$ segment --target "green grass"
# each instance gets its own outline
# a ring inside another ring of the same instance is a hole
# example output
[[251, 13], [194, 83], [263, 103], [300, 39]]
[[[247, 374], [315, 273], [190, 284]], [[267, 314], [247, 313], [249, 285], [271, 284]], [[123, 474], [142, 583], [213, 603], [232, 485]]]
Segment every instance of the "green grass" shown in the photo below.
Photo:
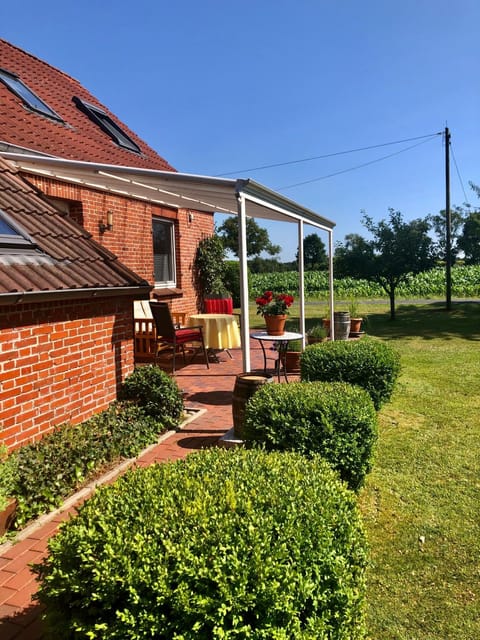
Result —
[[373, 313], [369, 315], [369, 332], [390, 341], [401, 352], [403, 369], [397, 390], [392, 400], [380, 413], [380, 435], [374, 468], [361, 495], [361, 505], [370, 542], [372, 563], [369, 574], [369, 626], [371, 638], [375, 640], [476, 640], [480, 633], [480, 303], [454, 304], [452, 312], [445, 312], [443, 304], [399, 306], [397, 322], [389, 322], [387, 314]]
[[[402, 374], [392, 400], [379, 413], [380, 431], [374, 467], [360, 495], [360, 504], [371, 548], [371, 563], [368, 582], [369, 630], [371, 640], [477, 640], [480, 636], [480, 303], [453, 303], [452, 311], [446, 312], [444, 303], [416, 305], [398, 302], [396, 322], [389, 321], [388, 303], [363, 301], [360, 307], [362, 315], [369, 314], [365, 328], [368, 333], [389, 341], [402, 355]], [[317, 323], [327, 309], [325, 303], [307, 303], [307, 326]], [[293, 306], [290, 322], [294, 325], [299, 312]], [[262, 317], [251, 315], [252, 322], [261, 327]]]

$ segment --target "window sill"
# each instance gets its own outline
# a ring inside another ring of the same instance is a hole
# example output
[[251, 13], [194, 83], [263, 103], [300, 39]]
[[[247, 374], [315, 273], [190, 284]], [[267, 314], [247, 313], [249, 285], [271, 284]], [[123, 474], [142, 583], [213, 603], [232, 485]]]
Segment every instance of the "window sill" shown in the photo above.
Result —
[[176, 298], [183, 297], [183, 290], [178, 288], [167, 287], [165, 288], [155, 288], [152, 292], [152, 297], [158, 300], [164, 298]]

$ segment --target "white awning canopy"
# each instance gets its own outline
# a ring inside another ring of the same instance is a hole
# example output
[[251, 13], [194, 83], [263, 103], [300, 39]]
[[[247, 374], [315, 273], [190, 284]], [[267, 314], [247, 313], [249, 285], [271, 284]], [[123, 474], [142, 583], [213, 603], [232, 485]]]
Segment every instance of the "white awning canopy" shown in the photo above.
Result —
[[[113, 165], [108, 165], [42, 156], [6, 152], [1, 154], [24, 172], [54, 178], [61, 181], [80, 184], [90, 188], [147, 201], [168, 207], [189, 209], [213, 213], [239, 215], [239, 248], [241, 283], [241, 303], [243, 309], [248, 309], [248, 291], [246, 253], [246, 217], [298, 224], [299, 266], [300, 330], [305, 335], [303, 277], [303, 225], [307, 224], [326, 231], [329, 237], [330, 303], [331, 315], [333, 316], [333, 234], [334, 222], [252, 180], [243, 178], [231, 179]], [[250, 371], [249, 334], [248, 313], [244, 313], [242, 325], [242, 345], [245, 371]], [[333, 328], [333, 317], [330, 324]]]

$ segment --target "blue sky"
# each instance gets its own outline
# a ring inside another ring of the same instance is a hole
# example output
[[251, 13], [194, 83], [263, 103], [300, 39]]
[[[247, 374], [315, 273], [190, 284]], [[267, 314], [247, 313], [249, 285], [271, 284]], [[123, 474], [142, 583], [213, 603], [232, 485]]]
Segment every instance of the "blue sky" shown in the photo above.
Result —
[[[335, 241], [350, 233], [367, 234], [361, 223], [362, 209], [376, 221], [388, 216], [388, 207], [401, 210], [406, 220], [437, 212], [445, 207], [444, 150], [442, 136], [267, 169], [254, 168], [283, 163], [438, 133], [448, 126], [452, 135], [451, 202], [457, 204], [478, 202], [467, 182], [480, 183], [480, 98], [478, 38], [480, 3], [476, 0], [337, 0], [247, 0], [237, 2], [214, 0], [171, 2], [156, 0], [85, 0], [73, 3], [66, 0], [24, 0], [20, 3], [2, 3], [0, 10], [0, 36], [75, 77], [174, 166], [182, 172], [252, 178], [336, 222]], [[296, 235], [289, 224], [266, 224], [273, 242], [281, 245], [283, 260], [293, 259], [296, 249]], [[344, 171], [365, 163], [371, 164], [352, 171]]]

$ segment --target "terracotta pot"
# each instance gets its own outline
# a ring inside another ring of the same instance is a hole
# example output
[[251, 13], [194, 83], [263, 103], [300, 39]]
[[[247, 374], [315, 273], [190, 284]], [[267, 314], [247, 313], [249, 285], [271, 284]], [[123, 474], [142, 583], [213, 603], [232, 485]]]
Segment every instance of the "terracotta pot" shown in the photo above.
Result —
[[350, 323], [351, 321], [350, 329], [350, 333], [352, 334], [356, 334], [361, 332], [361, 326], [363, 318], [351, 318]]
[[15, 498], [11, 498], [8, 503], [4, 510], [0, 512], [0, 536], [4, 535], [8, 530], [14, 519], [17, 506], [17, 501]]
[[288, 351], [285, 354], [285, 365], [286, 371], [291, 373], [300, 371], [300, 359], [302, 352]]
[[266, 326], [266, 330], [269, 335], [279, 336], [283, 334], [287, 315], [265, 315], [264, 318]]

